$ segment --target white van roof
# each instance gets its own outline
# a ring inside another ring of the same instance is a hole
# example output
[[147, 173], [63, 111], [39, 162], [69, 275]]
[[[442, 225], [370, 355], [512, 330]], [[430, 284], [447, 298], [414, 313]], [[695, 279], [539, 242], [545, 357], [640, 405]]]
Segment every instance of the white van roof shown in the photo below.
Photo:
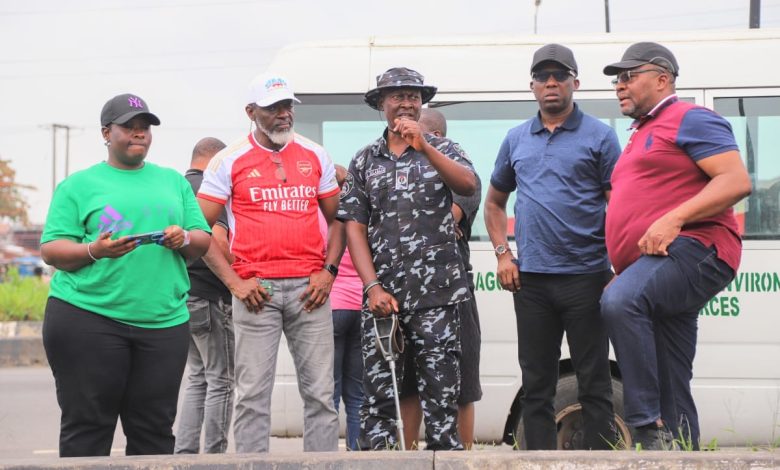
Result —
[[529, 91], [530, 65], [533, 52], [544, 44], [555, 42], [566, 45], [574, 51], [580, 70], [581, 89], [596, 90], [611, 90], [610, 78], [602, 74], [603, 66], [620, 60], [623, 52], [630, 44], [642, 41], [654, 41], [664, 44], [674, 53], [680, 65], [678, 89], [684, 89], [687, 81], [699, 88], [730, 88], [746, 86], [779, 86], [780, 29], [755, 29], [747, 30], [646, 33], [620, 33], [579, 35], [528, 36], [386, 37], [369, 37], [353, 39], [298, 43], [285, 47], [276, 56], [268, 69], [288, 76], [298, 94], [342, 94], [363, 93], [374, 86], [377, 75], [394, 66], [404, 66], [415, 69], [425, 76], [426, 82], [438, 87], [440, 93]]

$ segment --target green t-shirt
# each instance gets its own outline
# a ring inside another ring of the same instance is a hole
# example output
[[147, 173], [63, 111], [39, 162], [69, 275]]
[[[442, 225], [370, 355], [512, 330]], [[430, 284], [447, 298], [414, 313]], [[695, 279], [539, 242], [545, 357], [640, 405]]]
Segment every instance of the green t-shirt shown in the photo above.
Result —
[[[41, 243], [64, 238], [83, 244], [96, 240], [100, 234], [111, 230], [113, 239], [126, 235], [162, 230], [171, 225], [177, 225], [187, 230], [197, 229], [210, 231], [189, 184], [184, 177], [173, 170], [148, 163], [138, 170], [120, 170], [103, 162], [72, 175], [57, 186], [49, 211]], [[190, 285], [184, 258], [176, 251], [154, 244], [140, 246], [120, 258], [104, 258], [72, 272], [57, 271], [51, 282], [50, 295], [84, 309], [130, 325], [146, 328], [165, 328], [186, 322], [189, 318], [186, 302]]]

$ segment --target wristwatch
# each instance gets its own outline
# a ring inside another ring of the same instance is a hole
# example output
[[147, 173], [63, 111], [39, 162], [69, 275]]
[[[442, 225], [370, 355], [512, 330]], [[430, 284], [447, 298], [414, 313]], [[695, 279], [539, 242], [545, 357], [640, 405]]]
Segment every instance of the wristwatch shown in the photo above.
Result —
[[339, 271], [338, 267], [332, 264], [326, 264], [322, 267], [335, 277], [337, 276]]
[[503, 244], [496, 246], [494, 250], [497, 258], [504, 254], [510, 251], [509, 246], [506, 244]]

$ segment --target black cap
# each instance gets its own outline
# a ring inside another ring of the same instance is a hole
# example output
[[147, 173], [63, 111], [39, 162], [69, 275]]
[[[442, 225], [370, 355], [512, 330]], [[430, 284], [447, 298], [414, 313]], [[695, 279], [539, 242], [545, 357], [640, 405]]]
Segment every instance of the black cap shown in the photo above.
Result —
[[139, 115], [146, 115], [151, 125], [160, 125], [160, 121], [158, 117], [151, 113], [144, 100], [137, 96], [132, 94], [123, 94], [114, 97], [105, 103], [101, 112], [100, 121], [102, 126], [104, 127], [112, 123], [123, 124], [135, 117]]
[[378, 103], [382, 91], [386, 89], [401, 88], [412, 88], [420, 90], [423, 104], [431, 100], [436, 93], [437, 87], [424, 84], [424, 77], [417, 71], [403, 67], [396, 67], [388, 70], [377, 77], [377, 87], [366, 92], [363, 100], [372, 108], [378, 110]]
[[679, 67], [675, 58], [671, 51], [667, 48], [657, 43], [651, 42], [640, 42], [632, 45], [625, 51], [620, 62], [614, 63], [607, 66], [602, 70], [605, 75], [616, 75], [624, 70], [631, 69], [646, 64], [653, 64], [664, 68], [670, 71], [676, 77], [679, 73]]
[[545, 62], [555, 62], [572, 71], [576, 74], [578, 73], [577, 63], [576, 63], [573, 52], [568, 48], [559, 44], [552, 43], [544, 46], [537, 50], [534, 54], [531, 69], [531, 73], [541, 64]]

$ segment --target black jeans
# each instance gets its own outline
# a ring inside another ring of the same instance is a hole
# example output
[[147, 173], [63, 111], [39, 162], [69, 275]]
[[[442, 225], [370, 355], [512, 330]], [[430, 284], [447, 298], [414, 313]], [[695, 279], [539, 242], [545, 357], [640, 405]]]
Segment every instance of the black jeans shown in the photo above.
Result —
[[148, 329], [127, 325], [79, 308], [61, 300], [50, 297], [46, 307], [43, 329], [43, 343], [55, 380], [58, 403], [61, 409], [60, 457], [109, 456], [118, 416], [127, 439], [126, 455], [172, 454], [174, 449], [172, 427], [176, 414], [178, 392], [187, 358], [190, 337], [188, 323], [168, 328]]
[[614, 442], [615, 436], [611, 381], [608, 356], [609, 348], [607, 333], [601, 318], [599, 301], [604, 287], [612, 276], [610, 271], [596, 273], [573, 275], [520, 273], [521, 290], [514, 294], [518, 336], [518, 357], [522, 372], [523, 389], [522, 410], [526, 445], [529, 450], [553, 449], [557, 447], [554, 401], [559, 371], [560, 348], [564, 331], [567, 338], [572, 362], [578, 381], [578, 399], [582, 407], [585, 447], [593, 449], [609, 449], [608, 442]]

